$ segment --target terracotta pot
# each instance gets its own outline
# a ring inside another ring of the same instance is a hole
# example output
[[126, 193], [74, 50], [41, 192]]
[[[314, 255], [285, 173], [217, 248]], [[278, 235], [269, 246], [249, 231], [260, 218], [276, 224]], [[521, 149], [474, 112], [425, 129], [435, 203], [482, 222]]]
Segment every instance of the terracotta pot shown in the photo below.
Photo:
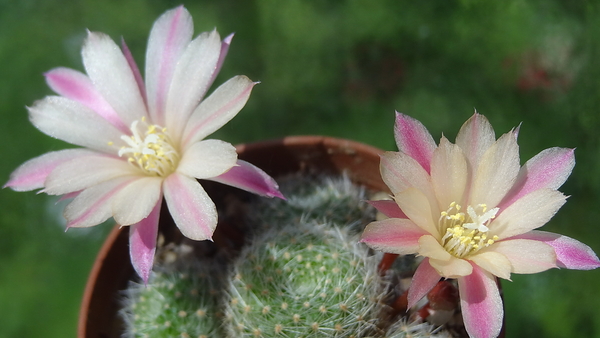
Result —
[[[389, 191], [380, 176], [379, 166], [381, 150], [367, 145], [348, 140], [317, 136], [295, 136], [282, 139], [241, 145], [237, 146], [239, 158], [256, 165], [275, 178], [291, 173], [322, 174], [337, 174], [346, 173], [353, 182], [375, 191]], [[80, 311], [78, 334], [78, 338], [120, 338], [124, 326], [119, 316], [121, 294], [135, 274], [129, 258], [128, 240], [128, 228], [115, 226], [103, 245], [96, 259], [87, 282]], [[242, 231], [236, 240], [235, 218], [232, 222], [231, 217], [220, 217], [213, 239], [218, 245], [239, 248], [243, 241]], [[237, 189], [213, 182], [203, 180], [202, 184], [217, 206], [230, 205], [232, 195], [241, 200], [250, 194]], [[161, 216], [160, 231], [165, 237], [167, 242], [178, 242], [181, 238], [168, 213], [166, 206], [163, 206]], [[229, 214], [240, 214], [237, 209]], [[500, 336], [504, 337], [504, 329]]]
[[[379, 175], [379, 155], [382, 151], [373, 147], [352, 141], [327, 137], [313, 136], [296, 136], [277, 140], [241, 145], [237, 147], [239, 158], [256, 165], [273, 177], [300, 172], [334, 174], [346, 173], [352, 181], [374, 190], [388, 190]], [[125, 289], [129, 280], [135, 275], [129, 259], [128, 244], [128, 228], [116, 226], [108, 236], [95, 261], [85, 289], [79, 317], [78, 338], [120, 338], [122, 323], [118, 316], [120, 292]], [[211, 182], [202, 182], [203, 186], [218, 206], [228, 192], [234, 191], [238, 194], [243, 193], [240, 190]], [[166, 212], [161, 217], [161, 232], [164, 228], [163, 219], [170, 218]], [[220, 222], [218, 229], [228, 226]], [[214, 238], [216, 243], [219, 235], [217, 230]], [[172, 236], [177, 236], [175, 231]]]

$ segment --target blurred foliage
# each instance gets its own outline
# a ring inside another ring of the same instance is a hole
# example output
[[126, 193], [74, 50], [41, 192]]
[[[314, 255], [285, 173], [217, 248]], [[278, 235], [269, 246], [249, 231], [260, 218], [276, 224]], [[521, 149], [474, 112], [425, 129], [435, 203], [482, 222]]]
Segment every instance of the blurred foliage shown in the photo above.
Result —
[[[438, 139], [444, 131], [451, 140], [475, 108], [490, 119], [499, 135], [522, 123], [520, 135], [521, 156], [525, 160], [548, 146], [576, 147], [577, 167], [562, 190], [572, 198], [545, 229], [578, 238], [600, 252], [600, 233], [594, 221], [600, 218], [600, 187], [600, 114], [596, 111], [600, 105], [600, 63], [600, 3], [596, 1], [542, 0], [456, 0], [452, 1], [360, 0], [226, 0], [215, 1], [182, 1], [193, 15], [197, 33], [217, 27], [222, 35], [237, 32], [218, 83], [238, 73], [260, 81], [244, 111], [214, 136], [235, 143], [246, 142], [295, 134], [322, 134], [352, 139], [394, 151], [392, 127], [395, 109], [420, 119]], [[39, 154], [68, 146], [39, 133], [28, 121], [25, 106], [51, 93], [45, 84], [41, 73], [59, 65], [82, 70], [79, 50], [87, 29], [105, 32], [117, 40], [123, 35], [142, 69], [147, 36], [153, 21], [166, 9], [178, 6], [179, 2], [163, 0], [26, 0], [20, 1], [0, 0], [0, 134], [3, 158], [0, 175], [5, 180], [20, 163]], [[41, 195], [1, 190], [0, 195], [0, 299], [0, 337], [67, 337], [75, 335], [79, 300], [95, 254], [110, 226], [64, 231], [57, 200]], [[600, 272], [553, 270], [539, 274], [513, 277], [514, 282], [504, 282], [508, 337], [600, 337], [600, 318], [594, 310], [600, 300], [598, 281]]]

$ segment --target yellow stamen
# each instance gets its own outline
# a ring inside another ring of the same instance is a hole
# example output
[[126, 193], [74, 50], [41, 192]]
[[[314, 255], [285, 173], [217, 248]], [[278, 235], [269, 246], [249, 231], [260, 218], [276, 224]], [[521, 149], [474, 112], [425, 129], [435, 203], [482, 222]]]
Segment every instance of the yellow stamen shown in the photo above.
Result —
[[447, 252], [458, 258], [462, 258], [478, 251], [483, 248], [492, 244], [500, 238], [495, 235], [489, 240], [487, 234], [489, 229], [488, 225], [495, 216], [499, 209], [495, 208], [487, 211], [487, 205], [483, 204], [479, 204], [474, 209], [471, 205], [467, 207], [466, 213], [460, 212], [461, 206], [454, 202], [452, 202], [447, 210], [440, 213], [439, 224], [440, 229], [445, 232], [442, 238], [441, 243]]
[[146, 118], [142, 116], [141, 120], [133, 122], [130, 127], [131, 135], [124, 135], [120, 138], [125, 142], [127, 146], [122, 146], [118, 153], [119, 156], [127, 155], [127, 161], [143, 170], [147, 174], [151, 176], [159, 176], [164, 177], [175, 171], [180, 158], [178, 153], [172, 144], [170, 137], [166, 132], [166, 128], [155, 125], [149, 125], [145, 122]]

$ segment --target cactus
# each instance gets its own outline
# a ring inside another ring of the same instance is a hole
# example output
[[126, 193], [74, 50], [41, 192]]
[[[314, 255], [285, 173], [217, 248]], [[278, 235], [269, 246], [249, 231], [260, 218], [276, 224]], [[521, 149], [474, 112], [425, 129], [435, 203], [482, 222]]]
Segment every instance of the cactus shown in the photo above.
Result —
[[190, 259], [181, 261], [175, 266], [163, 263], [155, 268], [147, 285], [131, 282], [125, 293], [124, 307], [121, 311], [121, 316], [124, 320], [127, 329], [123, 337], [140, 338], [169, 337], [192, 338], [220, 338], [219, 329], [220, 316], [219, 312], [217, 284], [221, 274], [214, 264], [209, 261], [198, 262]]
[[294, 176], [281, 181], [281, 189], [289, 200], [257, 199], [249, 202], [247, 220], [248, 242], [231, 262], [228, 273], [223, 262], [215, 263], [208, 259], [198, 262], [194, 255], [183, 255], [174, 262], [158, 258], [162, 264], [156, 267], [148, 286], [132, 283], [126, 295], [122, 314], [127, 326], [127, 337], [304, 337], [387, 337], [391, 338], [412, 337], [450, 337], [429, 324], [402, 320], [388, 328], [388, 323], [380, 318], [388, 315], [384, 300], [388, 293], [390, 276], [382, 278], [377, 270], [381, 255], [375, 255], [364, 245], [358, 242], [358, 236], [363, 226], [375, 217], [375, 211], [364, 201], [368, 199], [365, 190], [352, 184], [347, 178], [306, 178]]
[[436, 328], [435, 326], [426, 322], [416, 321], [411, 322], [406, 318], [402, 318], [388, 328], [385, 338], [451, 338], [452, 336], [446, 331], [439, 327]]
[[380, 301], [385, 289], [377, 270], [377, 258], [368, 254], [368, 249], [349, 235], [347, 230], [327, 224], [319, 224], [315, 222], [301, 222], [275, 231], [270, 231], [257, 238], [242, 253], [234, 265], [234, 272], [227, 291], [226, 319], [228, 323], [228, 333], [230, 337], [356, 337], [363, 333], [374, 331], [382, 306]]
[[299, 175], [293, 175], [280, 180], [280, 189], [288, 200], [272, 199], [257, 199], [249, 208], [253, 211], [248, 213], [247, 217], [252, 224], [251, 229], [257, 229], [256, 233], [286, 226], [295, 223], [315, 221], [322, 223], [330, 223], [350, 229], [352, 234], [359, 234], [368, 222], [372, 221], [375, 216], [375, 209], [365, 202], [369, 198], [365, 189], [352, 183], [348, 177], [307, 177]]

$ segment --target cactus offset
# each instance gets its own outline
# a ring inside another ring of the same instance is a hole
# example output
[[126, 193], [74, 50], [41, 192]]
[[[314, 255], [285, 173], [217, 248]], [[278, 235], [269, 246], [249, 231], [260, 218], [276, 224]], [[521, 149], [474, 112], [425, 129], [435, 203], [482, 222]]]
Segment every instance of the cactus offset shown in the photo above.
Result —
[[217, 283], [219, 279], [218, 270], [207, 261], [187, 264], [180, 264], [176, 267], [165, 265], [155, 268], [147, 285], [131, 282], [126, 292], [125, 305], [121, 312], [121, 316], [125, 321], [127, 330], [124, 337], [149, 338], [157, 337], [204, 338], [217, 338], [221, 337], [218, 331], [221, 321], [218, 308], [218, 294]]

